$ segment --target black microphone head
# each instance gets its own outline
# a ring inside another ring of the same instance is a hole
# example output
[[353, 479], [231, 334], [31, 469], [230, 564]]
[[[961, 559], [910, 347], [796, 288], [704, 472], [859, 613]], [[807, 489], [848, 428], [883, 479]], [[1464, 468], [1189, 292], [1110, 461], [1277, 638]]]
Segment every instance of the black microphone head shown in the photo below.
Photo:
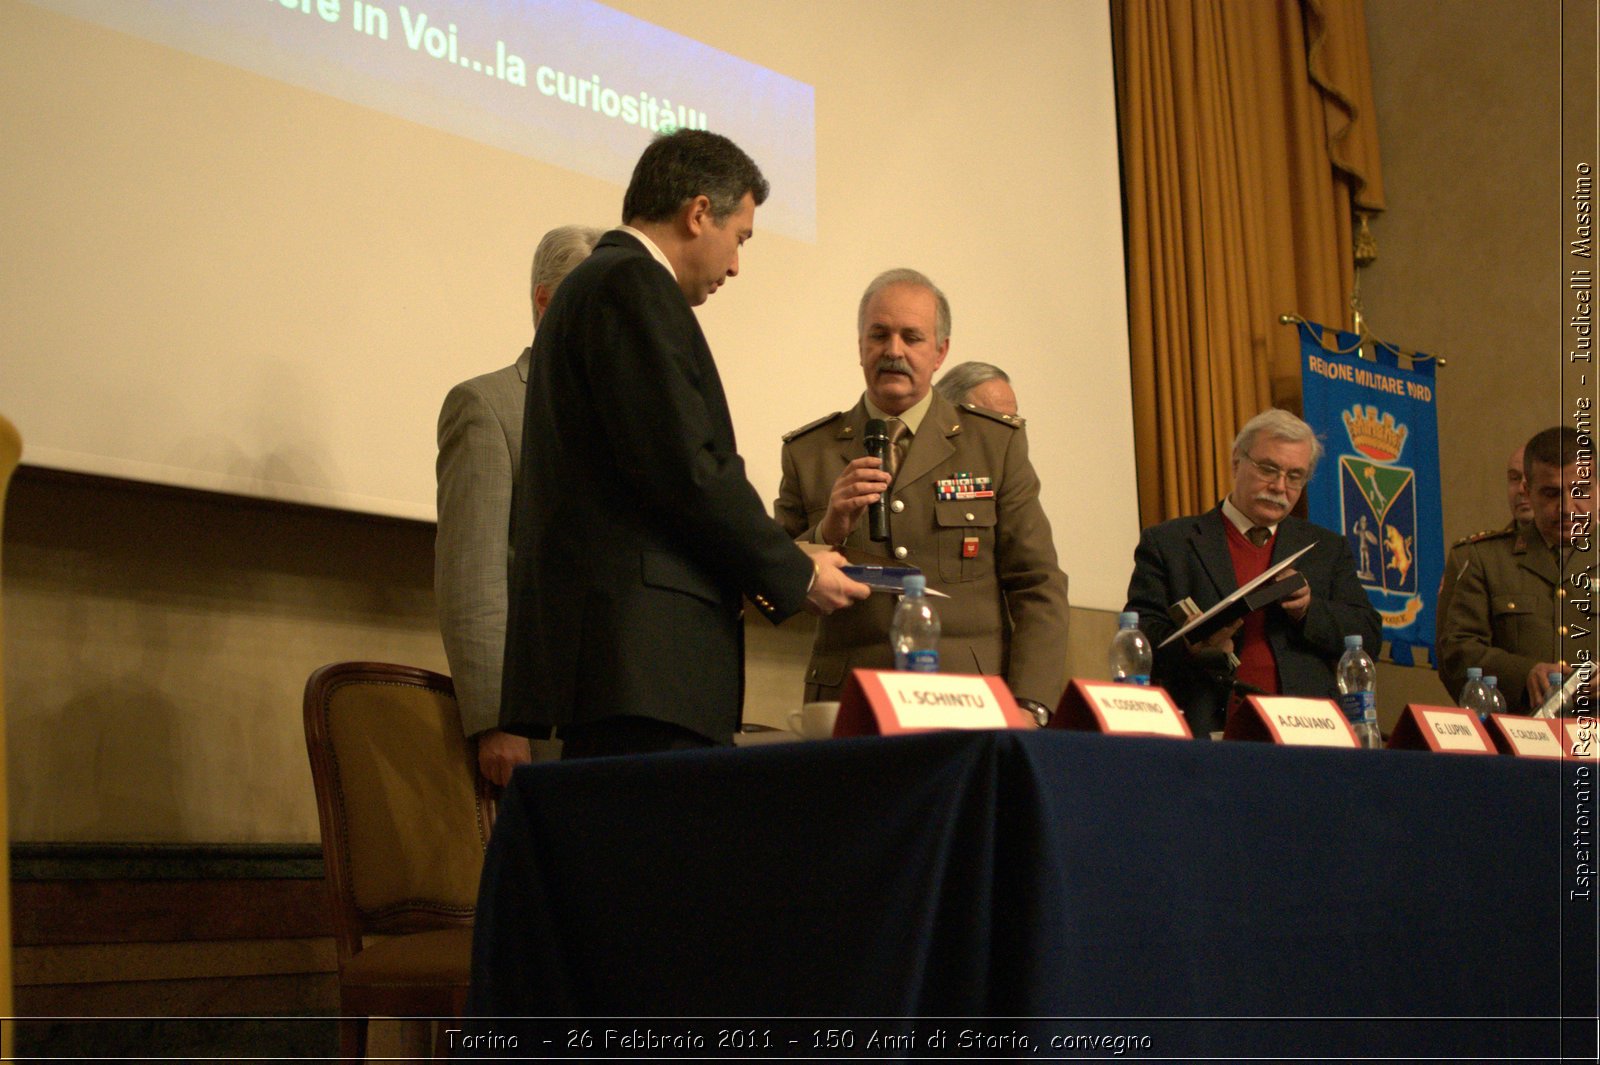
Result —
[[866, 422], [863, 432], [863, 445], [869, 454], [880, 457], [887, 448], [889, 439], [886, 420], [873, 418]]

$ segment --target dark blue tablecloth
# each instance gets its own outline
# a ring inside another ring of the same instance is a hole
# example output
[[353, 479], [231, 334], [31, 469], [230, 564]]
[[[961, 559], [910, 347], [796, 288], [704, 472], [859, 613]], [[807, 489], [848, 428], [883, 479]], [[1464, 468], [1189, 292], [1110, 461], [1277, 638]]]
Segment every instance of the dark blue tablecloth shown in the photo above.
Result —
[[1119, 1018], [1146, 1022], [1184, 1053], [1556, 1053], [1563, 1011], [1593, 1014], [1594, 912], [1568, 902], [1573, 846], [1565, 816], [1577, 767], [1513, 758], [1267, 747], [1061, 733], [981, 732], [834, 741], [531, 766], [518, 771], [503, 800], [481, 883], [472, 1006], [479, 1016], [652, 1017]]

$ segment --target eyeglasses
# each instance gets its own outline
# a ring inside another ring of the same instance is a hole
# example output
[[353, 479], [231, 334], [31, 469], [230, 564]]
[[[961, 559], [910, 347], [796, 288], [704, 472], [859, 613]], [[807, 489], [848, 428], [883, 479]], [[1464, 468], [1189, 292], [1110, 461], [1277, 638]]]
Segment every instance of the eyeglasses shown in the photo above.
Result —
[[1308, 471], [1300, 469], [1286, 470], [1270, 462], [1258, 460], [1250, 456], [1243, 456], [1267, 483], [1274, 483], [1281, 477], [1290, 488], [1299, 489], [1305, 486], [1310, 476]]

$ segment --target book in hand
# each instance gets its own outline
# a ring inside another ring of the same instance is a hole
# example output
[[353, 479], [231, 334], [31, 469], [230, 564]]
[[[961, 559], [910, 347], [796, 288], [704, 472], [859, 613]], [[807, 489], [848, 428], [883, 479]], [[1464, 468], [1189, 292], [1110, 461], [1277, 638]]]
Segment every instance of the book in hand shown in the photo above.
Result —
[[1305, 578], [1297, 573], [1286, 577], [1281, 574], [1315, 545], [1309, 544], [1275, 564], [1204, 612], [1194, 614], [1157, 646], [1164, 647], [1181, 638], [1192, 641], [1205, 638], [1219, 629], [1264, 607], [1289, 597], [1306, 585]]
[[[907, 576], [920, 575], [922, 571], [916, 567], [903, 566], [859, 565], [852, 564], [841, 567], [840, 571], [847, 577], [867, 585], [876, 593], [902, 594], [904, 590], [904, 580]], [[947, 594], [928, 586], [924, 592], [929, 597], [948, 598]]]

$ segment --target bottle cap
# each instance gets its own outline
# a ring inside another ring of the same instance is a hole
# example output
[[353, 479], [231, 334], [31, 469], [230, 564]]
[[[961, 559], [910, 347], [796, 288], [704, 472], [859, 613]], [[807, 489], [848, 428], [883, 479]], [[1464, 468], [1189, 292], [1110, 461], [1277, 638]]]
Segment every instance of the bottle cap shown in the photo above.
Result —
[[926, 587], [926, 579], [924, 575], [918, 574], [906, 575], [903, 581], [903, 591], [907, 596], [916, 597], [925, 595]]
[[1358, 635], [1346, 635], [1344, 638], [1344, 645], [1347, 650], [1360, 647], [1362, 644], [1362, 637]]
[[1479, 667], [1468, 667], [1466, 670], [1466, 676], [1469, 681], [1475, 679], [1482, 679], [1483, 675], [1483, 670]]
[[1497, 677], [1493, 675], [1483, 676], [1482, 680], [1485, 685], [1489, 687], [1497, 687]]
[[1137, 627], [1139, 618], [1137, 612], [1131, 611], [1126, 611], [1119, 614], [1119, 628], [1130, 628]]

